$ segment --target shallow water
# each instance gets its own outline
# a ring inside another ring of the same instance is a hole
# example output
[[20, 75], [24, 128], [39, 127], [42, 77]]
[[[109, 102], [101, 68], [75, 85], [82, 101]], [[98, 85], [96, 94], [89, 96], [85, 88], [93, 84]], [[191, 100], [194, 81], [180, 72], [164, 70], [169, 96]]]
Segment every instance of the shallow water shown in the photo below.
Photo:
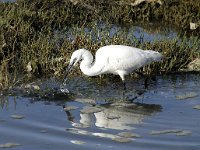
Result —
[[[163, 77], [157, 77], [157, 81], [150, 81], [148, 89], [144, 89], [143, 80], [134, 80], [129, 77], [127, 87], [129, 88], [123, 97], [123, 87], [120, 80], [111, 80], [109, 76], [99, 83], [99, 78], [87, 78], [83, 77], [70, 79], [67, 83], [68, 90], [73, 93], [73, 96], [54, 94], [50, 94], [45, 97], [38, 94], [30, 94], [30, 91], [26, 93], [15, 90], [15, 96], [6, 94], [2, 94], [0, 100], [1, 107], [0, 110], [0, 147], [5, 147], [7, 142], [11, 144], [7, 147], [13, 146], [13, 149], [18, 149], [20, 150], [27, 149], [31, 150], [36, 149], [97, 149], [128, 149], [151, 150], [159, 149], [184, 150], [189, 149], [198, 150], [200, 147], [200, 110], [192, 108], [200, 104], [199, 96], [200, 80], [199, 75], [171, 75]], [[38, 81], [33, 83], [39, 85], [42, 89], [46, 86], [56, 89], [59, 84], [53, 78], [45, 81]], [[121, 100], [124, 98], [124, 102]]]
[[107, 23], [101, 22], [93, 22], [93, 23], [83, 28], [73, 27], [75, 28], [70, 28], [66, 30], [62, 31], [55, 30], [54, 33], [54, 40], [63, 41], [61, 40], [67, 39], [70, 41], [74, 42], [74, 41], [77, 37], [77, 35], [83, 35], [83, 34], [94, 42], [99, 42], [103, 41], [109, 45], [109, 41], [105, 41], [108, 37], [110, 39], [116, 37], [125, 38], [129, 43], [130, 44], [134, 46], [137, 42], [141, 42], [139, 43], [146, 42], [159, 41], [163, 41], [171, 39], [180, 39], [179, 35], [179, 31], [173, 27], [165, 24], [161, 25], [161, 23], [150, 23], [145, 25], [145, 26], [141, 24], [135, 24], [131, 26], [126, 26]]

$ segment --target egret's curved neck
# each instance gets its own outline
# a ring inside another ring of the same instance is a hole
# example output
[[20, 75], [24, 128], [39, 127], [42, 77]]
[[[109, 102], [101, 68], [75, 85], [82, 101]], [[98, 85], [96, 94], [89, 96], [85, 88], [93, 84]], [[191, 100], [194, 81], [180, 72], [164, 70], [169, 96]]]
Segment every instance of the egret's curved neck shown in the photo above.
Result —
[[88, 76], [94, 76], [99, 75], [99, 72], [100, 68], [98, 68], [95, 64], [94, 62], [93, 64], [93, 58], [92, 54], [88, 51], [87, 50], [83, 53], [82, 57], [82, 61], [80, 65], [80, 68], [83, 73]]

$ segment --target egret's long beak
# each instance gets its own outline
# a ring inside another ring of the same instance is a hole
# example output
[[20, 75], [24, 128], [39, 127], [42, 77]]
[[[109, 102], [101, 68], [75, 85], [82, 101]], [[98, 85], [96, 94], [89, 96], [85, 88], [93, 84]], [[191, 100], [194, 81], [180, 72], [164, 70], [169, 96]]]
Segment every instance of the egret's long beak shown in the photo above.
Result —
[[64, 75], [63, 82], [65, 82], [69, 73], [71, 70], [73, 66], [76, 61], [75, 60], [69, 64]]

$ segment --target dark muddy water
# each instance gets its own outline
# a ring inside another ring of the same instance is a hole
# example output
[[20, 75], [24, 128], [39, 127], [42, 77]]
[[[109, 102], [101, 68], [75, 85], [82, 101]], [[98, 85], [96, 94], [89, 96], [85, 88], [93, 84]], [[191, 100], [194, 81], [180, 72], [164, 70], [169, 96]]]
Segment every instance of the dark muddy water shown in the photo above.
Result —
[[143, 150], [156, 149], [186, 150], [190, 149], [195, 150], [200, 150], [200, 112], [199, 108], [200, 102], [200, 83], [200, 79], [199, 75], [185, 74], [187, 75], [174, 75], [162, 77], [157, 77], [157, 81], [150, 81], [149, 87], [145, 89], [143, 84], [143, 80], [134, 80], [129, 77], [127, 85], [128, 89], [123, 97], [123, 87], [120, 80], [114, 80], [109, 76], [99, 83], [99, 78], [90, 78], [82, 77], [72, 78], [67, 82], [67, 86], [74, 96], [58, 94], [53, 94], [50, 92], [44, 96], [39, 91], [44, 91], [45, 87], [57, 89], [59, 83], [52, 79], [44, 80], [40, 80], [28, 85], [40, 87], [33, 90], [27, 85], [25, 90], [19, 87], [9, 93], [15, 93], [14, 95], [2, 94], [0, 101], [1, 106], [0, 111], [0, 148], [10, 147], [21, 150], [26, 149], [32, 150], [53, 149], [124, 149], [136, 149]]

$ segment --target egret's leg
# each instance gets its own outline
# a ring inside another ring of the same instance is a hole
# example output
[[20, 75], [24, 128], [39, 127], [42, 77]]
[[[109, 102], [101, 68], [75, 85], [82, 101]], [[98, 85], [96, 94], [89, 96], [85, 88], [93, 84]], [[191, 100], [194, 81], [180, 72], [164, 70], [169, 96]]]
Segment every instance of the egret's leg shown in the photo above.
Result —
[[149, 77], [146, 77], [145, 81], [144, 82], [145, 89], [149, 88], [148, 87], [148, 83]]
[[136, 73], [142, 77], [145, 78], [144, 83], [145, 89], [149, 88], [148, 87], [148, 83], [149, 77], [148, 76], [143, 74], [144, 73], [138, 72], [134, 72]]
[[156, 81], [156, 76], [153, 76], [149, 77], [151, 76], [146, 76], [145, 83], [144, 84], [146, 89], [147, 89], [149, 84], [148, 83], [149, 80]]
[[126, 84], [125, 80], [122, 80], [124, 88], [124, 92], [126, 89]]
[[118, 71], [117, 71], [119, 75], [122, 80], [124, 88], [125, 91], [126, 89], [125, 76], [125, 72], [120, 70]]
[[149, 84], [147, 83], [151, 80], [152, 81], [156, 81], [156, 76], [151, 76], [147, 75], [144, 83], [146, 89], [147, 89]]

